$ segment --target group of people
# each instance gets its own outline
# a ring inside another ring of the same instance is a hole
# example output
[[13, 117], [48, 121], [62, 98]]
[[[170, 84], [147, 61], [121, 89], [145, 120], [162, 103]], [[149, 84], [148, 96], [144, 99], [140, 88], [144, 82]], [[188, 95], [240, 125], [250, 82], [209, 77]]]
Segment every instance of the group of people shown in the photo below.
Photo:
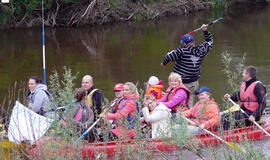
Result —
[[[240, 101], [240, 107], [248, 114], [244, 114], [239, 111], [224, 114], [220, 118], [220, 110], [217, 103], [213, 99], [211, 90], [206, 87], [199, 88], [200, 67], [204, 58], [213, 46], [213, 39], [211, 33], [207, 30], [207, 26], [203, 24], [201, 28], [204, 32], [205, 42], [195, 47], [195, 39], [190, 35], [183, 36], [181, 41], [184, 45], [166, 54], [162, 61], [161, 66], [164, 66], [171, 61], [175, 63], [173, 72], [168, 76], [168, 88], [163, 92], [164, 85], [162, 80], [160, 80], [155, 76], [151, 76], [147, 83], [147, 88], [144, 97], [143, 102], [141, 107], [139, 100], [139, 94], [136, 86], [131, 82], [119, 83], [114, 86], [115, 97], [110, 104], [111, 108], [108, 113], [103, 111], [107, 110], [103, 107], [104, 97], [101, 91], [94, 86], [93, 78], [89, 75], [83, 76], [81, 88], [78, 89], [75, 95], [75, 110], [73, 116], [74, 124], [83, 130], [85, 130], [99, 117], [110, 120], [112, 124], [109, 134], [109, 139], [112, 140], [119, 138], [136, 138], [136, 125], [145, 121], [151, 126], [151, 133], [152, 138], [156, 138], [162, 135], [170, 135], [168, 130], [170, 122], [177, 123], [179, 117], [184, 116], [194, 121], [197, 125], [188, 125], [188, 133], [201, 133], [204, 129], [215, 131], [221, 125], [225, 131], [229, 129], [231, 120], [228, 117], [232, 117], [236, 120], [244, 119], [246, 125], [250, 125], [255, 121], [259, 120], [266, 105], [266, 89], [261, 82], [257, 80], [256, 73], [256, 68], [253, 66], [247, 66], [244, 70], [242, 75], [243, 81], [240, 91], [231, 95], [225, 94], [224, 98], [230, 98], [234, 101]], [[54, 110], [44, 106], [50, 106], [52, 98], [45, 85], [36, 77], [30, 77], [29, 82], [29, 87], [30, 91], [29, 98], [29, 108], [41, 115], [47, 116]], [[194, 105], [195, 94], [200, 100]]]

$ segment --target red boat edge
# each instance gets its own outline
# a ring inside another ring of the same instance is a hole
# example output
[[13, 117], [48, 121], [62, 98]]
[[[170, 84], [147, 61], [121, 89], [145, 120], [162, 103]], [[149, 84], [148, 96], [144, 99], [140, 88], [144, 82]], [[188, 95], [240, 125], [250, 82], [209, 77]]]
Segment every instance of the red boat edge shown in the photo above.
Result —
[[[136, 152], [140, 146], [138, 144], [138, 139], [131, 140], [127, 141], [119, 141], [95, 143], [81, 143], [77, 146], [61, 142], [60, 138], [44, 137], [36, 142], [33, 146], [27, 148], [27, 155], [31, 158], [41, 158], [39, 152], [43, 154], [45, 150], [43, 147], [46, 142], [47, 146], [49, 142], [50, 143], [58, 144], [55, 153], [51, 147], [47, 148], [49, 155], [53, 154], [59, 156], [63, 156], [72, 157], [76, 153], [81, 152], [81, 156], [85, 158], [95, 157], [95, 155], [100, 154], [106, 154], [108, 158], [114, 156], [118, 153], [123, 153], [127, 148], [131, 148], [133, 152]], [[248, 140], [259, 140], [267, 138], [267, 136], [261, 130], [254, 126], [250, 126], [248, 127], [240, 128], [232, 130], [221, 132], [213, 132], [217, 135], [228, 142], [236, 142]], [[146, 140], [146, 144], [142, 149], [152, 151], [154, 152], [159, 151], [174, 151], [180, 149], [177, 144], [173, 142], [169, 139], [165, 140], [152, 139]], [[201, 134], [195, 136], [194, 140], [198, 142], [201, 147], [206, 147], [223, 143], [214, 137], [208, 134]], [[270, 132], [270, 127], [264, 129], [268, 132]]]

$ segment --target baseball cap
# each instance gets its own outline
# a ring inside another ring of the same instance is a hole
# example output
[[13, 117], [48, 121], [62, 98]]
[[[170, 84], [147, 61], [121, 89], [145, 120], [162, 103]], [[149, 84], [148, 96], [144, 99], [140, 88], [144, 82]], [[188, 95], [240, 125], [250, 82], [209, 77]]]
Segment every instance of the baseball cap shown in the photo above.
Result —
[[203, 92], [207, 92], [211, 93], [211, 90], [209, 88], [205, 87], [202, 87], [194, 93], [197, 95]]
[[181, 41], [181, 43], [187, 43], [185, 44], [193, 42], [196, 40], [193, 38], [194, 37], [188, 34], [187, 34], [185, 35], [184, 35]]

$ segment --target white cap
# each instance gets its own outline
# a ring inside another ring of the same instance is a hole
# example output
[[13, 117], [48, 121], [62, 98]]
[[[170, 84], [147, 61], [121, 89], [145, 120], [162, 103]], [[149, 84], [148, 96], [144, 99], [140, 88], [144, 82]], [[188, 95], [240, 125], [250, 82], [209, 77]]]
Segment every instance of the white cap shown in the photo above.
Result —
[[157, 85], [159, 83], [159, 79], [155, 76], [151, 76], [148, 81], [148, 84], [153, 85]]

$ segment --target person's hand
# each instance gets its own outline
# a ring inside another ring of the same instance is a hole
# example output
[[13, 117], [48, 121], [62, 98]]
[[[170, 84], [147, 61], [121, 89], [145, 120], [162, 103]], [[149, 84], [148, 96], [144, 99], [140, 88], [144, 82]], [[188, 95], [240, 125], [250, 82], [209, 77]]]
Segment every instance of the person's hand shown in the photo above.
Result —
[[224, 96], [224, 99], [227, 99], [231, 97], [230, 94], [226, 93]]
[[203, 125], [199, 125], [199, 127], [202, 131], [204, 129], [204, 125], [202, 124]]
[[165, 64], [161, 63], [161, 65], [162, 67], [167, 66]]
[[254, 122], [255, 120], [254, 116], [251, 115], [249, 118], [249, 121]]
[[144, 122], [145, 121], [144, 117], [141, 117], [140, 120], [140, 122]]
[[87, 124], [83, 124], [84, 129], [85, 128], [88, 128], [88, 125]]
[[201, 27], [202, 30], [205, 31], [207, 30], [207, 25], [203, 24]]
[[102, 112], [99, 116], [102, 118], [105, 118], [105, 114], [103, 113]]

